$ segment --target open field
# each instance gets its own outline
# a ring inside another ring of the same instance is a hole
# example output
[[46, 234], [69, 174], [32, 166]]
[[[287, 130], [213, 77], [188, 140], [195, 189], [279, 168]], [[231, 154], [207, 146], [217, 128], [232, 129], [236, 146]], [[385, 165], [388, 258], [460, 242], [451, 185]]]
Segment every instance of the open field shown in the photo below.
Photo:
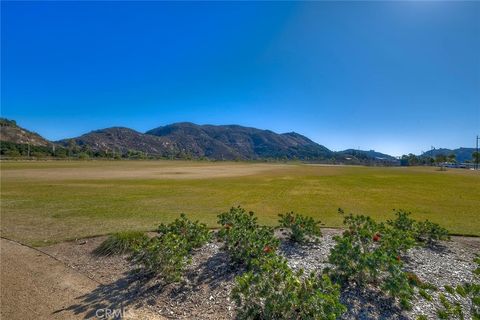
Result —
[[1, 228], [2, 236], [33, 245], [43, 245], [68, 239], [103, 234], [126, 229], [151, 230], [161, 222], [170, 221], [183, 212], [214, 227], [216, 223], [216, 215], [232, 206], [240, 205], [257, 213], [262, 223], [276, 224], [277, 214], [292, 210], [319, 218], [328, 226], [340, 226], [342, 219], [337, 213], [339, 206], [349, 212], [367, 214], [379, 219], [389, 219], [393, 208], [402, 208], [413, 212], [414, 218], [432, 220], [458, 234], [480, 235], [480, 173], [454, 168], [442, 173], [435, 168], [391, 168], [324, 166], [293, 164], [266, 164], [163, 161], [97, 161], [75, 162], [52, 161], [48, 162], [1, 162]]

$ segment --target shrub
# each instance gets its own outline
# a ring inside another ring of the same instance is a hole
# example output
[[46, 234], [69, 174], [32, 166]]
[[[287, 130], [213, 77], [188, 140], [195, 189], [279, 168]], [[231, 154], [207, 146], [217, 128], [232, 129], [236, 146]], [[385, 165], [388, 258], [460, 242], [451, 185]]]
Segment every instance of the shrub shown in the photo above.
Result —
[[350, 214], [344, 218], [345, 230], [342, 236], [334, 237], [336, 244], [330, 253], [329, 262], [333, 265], [333, 269], [327, 269], [326, 272], [331, 274], [333, 278], [345, 286], [352, 282], [362, 287], [368, 284], [377, 285], [385, 292], [400, 299], [401, 305], [405, 308], [409, 308], [409, 301], [413, 295], [414, 291], [406, 273], [402, 270], [403, 264], [400, 255], [400, 248], [408, 247], [408, 243], [403, 241], [400, 232], [391, 232], [392, 228], [386, 228], [383, 224], [379, 224], [369, 217], [361, 215], [354, 216]]
[[221, 225], [218, 235], [219, 239], [224, 241], [224, 248], [229, 254], [232, 260], [237, 263], [244, 264], [250, 267], [253, 260], [273, 254], [279, 246], [279, 240], [275, 238], [273, 228], [257, 225], [257, 219], [252, 211], [248, 213], [240, 207], [233, 208], [228, 212], [220, 214], [218, 223]]
[[182, 213], [181, 216], [171, 223], [167, 225], [162, 223], [157, 230], [160, 236], [169, 233], [173, 233], [181, 236], [186, 239], [189, 252], [193, 249], [198, 248], [202, 246], [211, 239], [211, 233], [205, 224], [199, 223], [199, 221], [192, 221], [187, 218], [185, 214]]
[[122, 254], [131, 253], [136, 247], [140, 246], [144, 243], [149, 239], [145, 233], [136, 231], [126, 231], [122, 232], [118, 232], [111, 235], [96, 248], [93, 252], [94, 254], [99, 255], [107, 256], [112, 255], [118, 255]]
[[189, 262], [193, 249], [201, 247], [210, 240], [210, 233], [206, 226], [196, 221], [190, 221], [183, 213], [180, 217], [168, 225], [162, 224], [158, 227], [158, 236], [153, 238], [137, 247], [132, 256], [132, 261], [140, 266], [139, 270], [149, 275], [158, 275], [167, 282], [171, 282], [180, 281], [184, 270]]
[[380, 224], [379, 227], [381, 238], [378, 242], [384, 252], [389, 255], [394, 257], [398, 257], [403, 254], [409, 249], [415, 246], [417, 243], [413, 236], [408, 232], [404, 232], [403, 230], [393, 227], [385, 226], [384, 224]]
[[288, 228], [290, 231], [290, 239], [295, 242], [303, 243], [308, 241], [310, 239], [316, 241], [322, 236], [320, 227], [321, 221], [316, 221], [312, 218], [290, 212], [288, 213], [279, 215], [280, 219], [279, 220], [280, 226], [284, 228]]
[[435, 223], [431, 222], [427, 220], [423, 221], [417, 221], [410, 218], [411, 213], [401, 210], [395, 212], [396, 216], [396, 219], [387, 221], [387, 225], [391, 227], [404, 233], [406, 237], [413, 238], [419, 244], [433, 244], [439, 240], [449, 240], [448, 230], [442, 227]]
[[422, 242], [428, 244], [433, 244], [439, 240], [449, 240], [449, 234], [448, 230], [442, 227], [435, 223], [426, 220], [421, 222], [417, 222], [416, 226], [416, 230], [415, 237], [417, 241]]
[[397, 211], [395, 210], [396, 219], [394, 220], [389, 220], [388, 219], [387, 224], [396, 229], [402, 231], [407, 232], [409, 233], [414, 231], [415, 227], [415, 220], [410, 218], [411, 213], [403, 210], [399, 210]]
[[148, 275], [158, 275], [167, 282], [173, 282], [180, 281], [184, 270], [189, 261], [189, 252], [186, 238], [172, 232], [169, 232], [159, 237], [154, 237], [135, 250], [132, 256], [132, 261], [140, 266], [139, 270]]
[[294, 272], [289, 268], [285, 259], [276, 255], [272, 255], [265, 259], [257, 266], [257, 270], [251, 270], [236, 278], [236, 283], [232, 291], [233, 298], [239, 308], [237, 316], [240, 319], [336, 319], [347, 309], [340, 302], [339, 286], [333, 284], [327, 274], [319, 277], [314, 274], [304, 276], [302, 270]]
[[218, 217], [218, 222], [222, 227], [229, 228], [233, 226], [237, 227], [241, 227], [245, 229], [252, 229], [258, 226], [257, 222], [257, 218], [255, 217], [253, 212], [251, 211], [247, 213], [246, 210], [239, 206], [235, 208], [233, 207], [227, 212], [221, 213]]

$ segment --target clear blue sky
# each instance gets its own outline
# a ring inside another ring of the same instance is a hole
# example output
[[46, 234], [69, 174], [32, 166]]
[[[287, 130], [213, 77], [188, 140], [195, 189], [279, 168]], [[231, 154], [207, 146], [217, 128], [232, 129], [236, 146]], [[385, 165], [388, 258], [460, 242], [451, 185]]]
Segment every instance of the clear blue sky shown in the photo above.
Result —
[[480, 2], [242, 2], [179, 2], [50, 2], [38, 3], [2, 1], [1, 66], [1, 114], [50, 139], [73, 137], [94, 129], [112, 126], [126, 126], [141, 131], [174, 122], [189, 121], [201, 124], [238, 124], [268, 129], [278, 132], [296, 131], [333, 150], [352, 148], [373, 149], [395, 155], [426, 150], [431, 146], [451, 148], [474, 145], [474, 136], [480, 132]]

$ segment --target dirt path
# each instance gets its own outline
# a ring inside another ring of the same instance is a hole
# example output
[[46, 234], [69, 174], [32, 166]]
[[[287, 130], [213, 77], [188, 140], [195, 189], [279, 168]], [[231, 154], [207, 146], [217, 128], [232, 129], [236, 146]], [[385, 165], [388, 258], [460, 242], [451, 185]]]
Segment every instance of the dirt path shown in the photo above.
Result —
[[[63, 263], [35, 249], [2, 238], [0, 246], [1, 272], [1, 319], [97, 319], [107, 319], [104, 312], [108, 312], [109, 304], [102, 305], [98, 304], [99, 308], [106, 308], [97, 312], [89, 308], [76, 306], [76, 303], [85, 296], [90, 294], [99, 287], [99, 283], [68, 267]], [[124, 318], [161, 319], [145, 310], [127, 310]]]

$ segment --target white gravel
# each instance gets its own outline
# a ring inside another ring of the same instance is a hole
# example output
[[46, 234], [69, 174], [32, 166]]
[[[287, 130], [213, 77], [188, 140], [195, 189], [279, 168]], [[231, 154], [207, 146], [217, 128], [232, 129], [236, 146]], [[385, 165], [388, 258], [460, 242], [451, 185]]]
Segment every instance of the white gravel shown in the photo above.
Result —
[[[100, 295], [98, 291], [86, 296], [84, 302], [86, 308], [100, 298], [110, 300], [113, 305], [119, 302], [126, 305], [142, 305], [161, 316], [171, 319], [233, 319], [235, 314], [235, 306], [229, 297], [235, 276], [244, 271], [232, 266], [226, 253], [221, 250], [222, 243], [214, 242], [208, 244], [196, 251], [189, 266], [183, 283], [163, 286], [154, 280], [146, 282], [128, 275], [131, 266], [125, 258], [117, 257], [99, 258], [91, 255], [91, 251], [101, 242], [101, 239], [89, 239], [87, 244], [79, 245], [73, 242], [54, 245], [42, 249], [70, 266], [96, 280], [104, 284]], [[402, 258], [405, 262], [406, 271], [414, 272], [422, 281], [430, 283], [442, 290], [444, 285], [455, 285], [473, 280], [472, 271], [475, 267], [473, 261], [475, 254], [480, 252], [480, 238], [453, 237], [452, 241], [444, 242], [434, 248], [413, 248]], [[424, 315], [431, 319], [437, 319], [435, 309], [440, 306], [438, 296], [441, 291], [432, 293], [433, 301], [429, 302], [417, 294], [411, 311], [402, 311], [395, 301], [374, 288], [359, 288], [351, 287], [343, 290], [341, 300], [349, 309], [342, 319], [409, 319], [414, 320], [420, 315]], [[306, 271], [320, 272], [329, 265], [327, 261], [330, 250], [335, 244], [333, 236], [342, 232], [332, 229], [325, 229], [320, 242], [306, 245], [299, 245], [283, 239], [279, 253], [287, 258], [290, 266], [294, 269], [302, 268]], [[461, 300], [466, 310], [470, 307], [467, 300]]]

